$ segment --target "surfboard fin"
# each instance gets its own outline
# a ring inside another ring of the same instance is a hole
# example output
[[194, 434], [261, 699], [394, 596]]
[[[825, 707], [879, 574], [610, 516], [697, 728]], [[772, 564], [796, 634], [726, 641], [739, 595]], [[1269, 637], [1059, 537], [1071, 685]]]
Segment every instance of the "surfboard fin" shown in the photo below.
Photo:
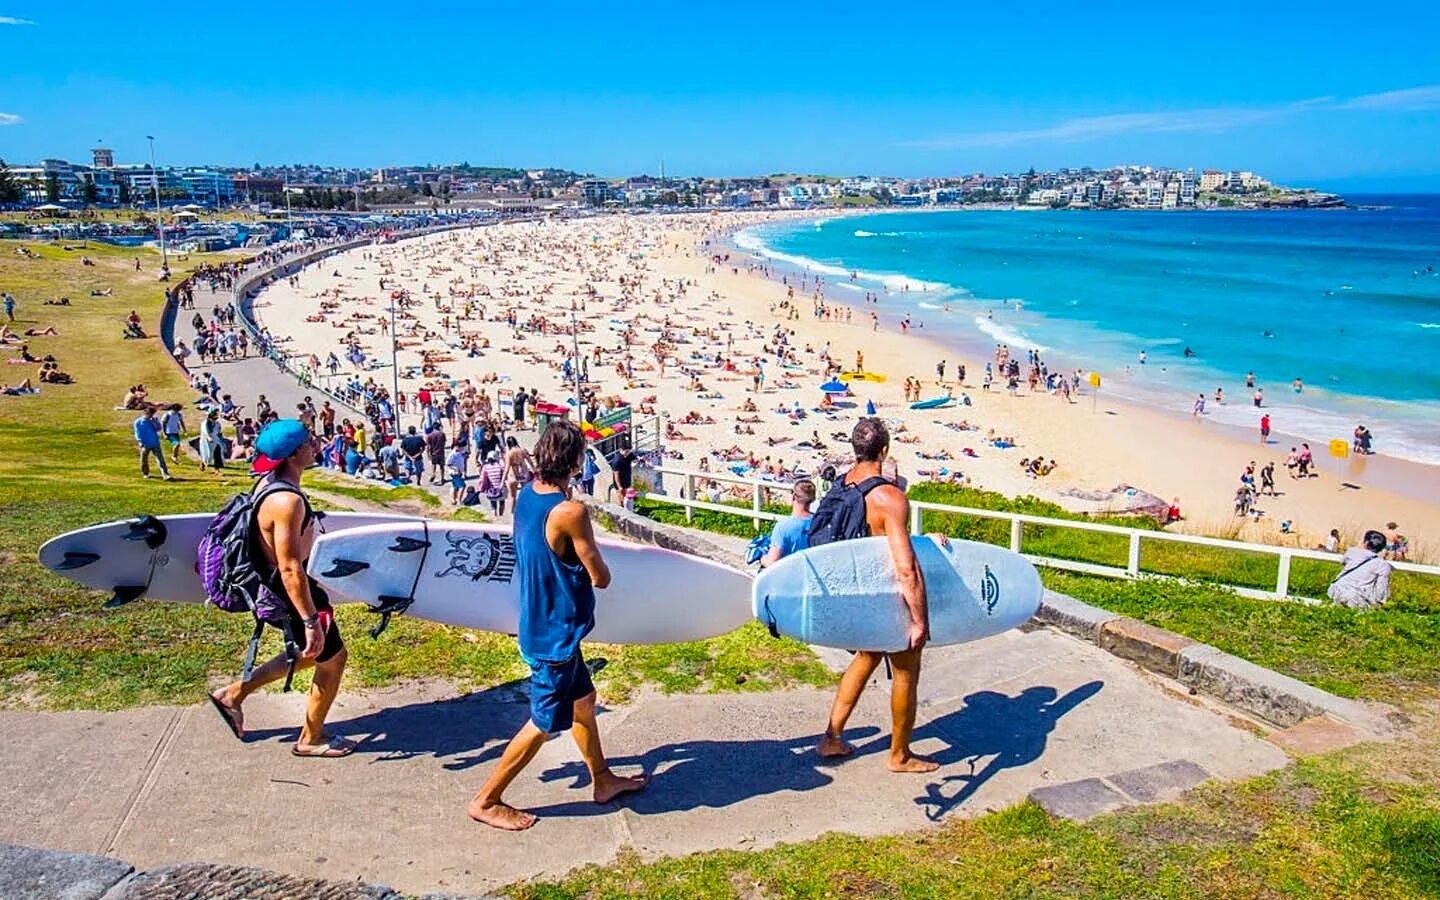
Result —
[[429, 548], [431, 545], [429, 541], [402, 536], [397, 536], [394, 543], [388, 549], [394, 552], [412, 552]]
[[369, 568], [369, 564], [361, 561], [338, 558], [333, 561], [331, 568], [322, 573], [322, 577], [333, 578], [346, 577]]
[[65, 551], [63, 561], [53, 568], [57, 571], [66, 571], [81, 568], [97, 561], [101, 558], [100, 554], [87, 552]]
[[123, 585], [114, 587], [112, 597], [103, 605], [103, 609], [114, 609], [127, 604], [141, 597], [148, 587], [144, 585]]
[[388, 595], [383, 595], [379, 598], [379, 605], [371, 608], [371, 612], [380, 615], [380, 620], [369, 632], [372, 639], [377, 639], [387, 628], [393, 615], [403, 613], [413, 604], [414, 598]]
[[165, 524], [155, 516], [147, 515], [136, 518], [128, 523], [130, 531], [121, 538], [130, 541], [143, 541], [149, 549], [157, 549], [165, 543], [167, 538], [167, 529]]

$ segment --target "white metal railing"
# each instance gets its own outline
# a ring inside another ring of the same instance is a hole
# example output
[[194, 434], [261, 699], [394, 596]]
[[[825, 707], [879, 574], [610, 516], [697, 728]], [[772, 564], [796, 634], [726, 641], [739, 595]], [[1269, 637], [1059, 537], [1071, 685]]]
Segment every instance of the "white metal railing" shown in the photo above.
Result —
[[[1227, 586], [1242, 596], [1264, 599], [1314, 600], [1289, 594], [1291, 563], [1296, 558], [1317, 560], [1339, 565], [1339, 556], [1321, 551], [1237, 541], [1162, 531], [1151, 531], [1108, 524], [910, 500], [910, 532], [921, 534], [924, 512], [941, 512], [1010, 522], [1009, 549], [1042, 566], [1102, 576], [1133, 579], [1140, 576], [1142, 541], [1156, 541], [1201, 546], [1278, 557], [1276, 583], [1272, 591], [1231, 584]], [[687, 523], [692, 522], [695, 509], [750, 518], [758, 531], [761, 521], [776, 521], [786, 516], [762, 509], [766, 491], [789, 493], [792, 485], [739, 475], [729, 471], [713, 472], [662, 466], [655, 469], [665, 475], [678, 476], [684, 485], [679, 496], [644, 492], [644, 499], [684, 507]], [[1024, 552], [1024, 525], [1044, 526], [1123, 536], [1128, 540], [1127, 562], [1124, 568]], [[750, 508], [696, 500], [696, 484], [711, 481], [749, 486]], [[1391, 563], [1396, 570], [1440, 577], [1440, 566], [1397, 561]], [[1218, 572], [1209, 580], [1226, 585], [1224, 574]]]

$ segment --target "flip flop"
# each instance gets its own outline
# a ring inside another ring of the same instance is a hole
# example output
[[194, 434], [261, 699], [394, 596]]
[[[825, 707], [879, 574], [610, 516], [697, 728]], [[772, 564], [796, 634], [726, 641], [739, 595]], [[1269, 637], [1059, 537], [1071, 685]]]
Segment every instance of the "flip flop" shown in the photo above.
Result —
[[242, 725], [237, 715], [238, 711], [225, 706], [216, 699], [214, 695], [208, 695], [208, 699], [237, 740], [244, 740]]
[[333, 736], [326, 745], [305, 750], [301, 750], [298, 744], [292, 747], [292, 756], [308, 758], [342, 758], [350, 755], [358, 748], [358, 743], [339, 736]]

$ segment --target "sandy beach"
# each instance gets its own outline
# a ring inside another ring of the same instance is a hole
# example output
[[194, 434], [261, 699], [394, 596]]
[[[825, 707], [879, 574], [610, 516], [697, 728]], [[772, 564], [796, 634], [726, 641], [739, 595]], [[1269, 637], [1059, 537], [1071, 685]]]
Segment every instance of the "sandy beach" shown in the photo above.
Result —
[[[1350, 459], [1341, 478], [1321, 439], [1309, 438], [1320, 477], [1292, 480], [1283, 464], [1292, 440], [1276, 435], [1268, 445], [1220, 426], [1082, 391], [1071, 400], [1022, 385], [1012, 396], [1001, 379], [983, 391], [984, 357], [960, 354], [902, 326], [883, 301], [866, 306], [862, 294], [784, 275], [733, 250], [720, 237], [728, 231], [784, 214], [736, 212], [669, 216], [618, 215], [476, 228], [348, 251], [267, 288], [256, 301], [257, 316], [290, 353], [338, 356], [340, 375], [390, 385], [388, 319], [391, 292], [409, 293], [398, 327], [401, 392], [468, 379], [494, 399], [497, 390], [524, 387], [557, 404], [573, 393], [560, 374], [573, 345], [569, 328], [572, 306], [580, 323], [579, 353], [602, 397], [615, 397], [668, 418], [670, 465], [719, 471], [754, 461], [760, 470], [810, 473], [849, 454], [845, 436], [870, 401], [893, 428], [892, 454], [908, 479], [953, 478], [1010, 495], [1031, 494], [1081, 511], [1116, 505], [1087, 498], [1127, 485], [1178, 502], [1186, 518], [1173, 529], [1309, 547], [1333, 527], [1349, 538], [1395, 520], [1411, 542], [1413, 560], [1433, 558], [1440, 507], [1428, 501], [1440, 477], [1433, 467], [1403, 461]], [[1232, 503], [1240, 472], [1251, 462], [1275, 462], [1278, 497], [1261, 497], [1259, 519], [1236, 519]], [[862, 352], [864, 371], [886, 375], [885, 382], [851, 380], [853, 395], [819, 412], [827, 357], [849, 372]], [[915, 411], [904, 398], [907, 377], [920, 380], [919, 397], [968, 396], [970, 404]], [[1020, 464], [1039, 455], [1057, 464], [1049, 474], [1033, 478]], [[363, 369], [347, 358], [347, 342], [364, 355]], [[937, 384], [936, 363], [946, 361], [945, 384]], [[962, 385], [954, 377], [962, 363], [968, 376]], [[1025, 348], [1010, 348], [1024, 363]]]

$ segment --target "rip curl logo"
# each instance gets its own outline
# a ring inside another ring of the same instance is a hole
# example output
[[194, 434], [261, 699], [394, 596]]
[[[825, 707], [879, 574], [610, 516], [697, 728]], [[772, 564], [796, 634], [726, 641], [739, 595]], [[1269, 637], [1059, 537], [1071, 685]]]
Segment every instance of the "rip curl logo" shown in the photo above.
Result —
[[993, 614], [993, 611], [999, 600], [1001, 590], [998, 578], [986, 565], [981, 587], [981, 598], [986, 607], [987, 615]]
[[451, 531], [444, 535], [449, 546], [444, 550], [448, 563], [447, 568], [436, 573], [437, 578], [453, 575], [468, 578], [472, 581], [510, 583], [516, 563], [513, 540], [508, 536], [496, 536], [485, 533], [475, 537], [455, 536]]

